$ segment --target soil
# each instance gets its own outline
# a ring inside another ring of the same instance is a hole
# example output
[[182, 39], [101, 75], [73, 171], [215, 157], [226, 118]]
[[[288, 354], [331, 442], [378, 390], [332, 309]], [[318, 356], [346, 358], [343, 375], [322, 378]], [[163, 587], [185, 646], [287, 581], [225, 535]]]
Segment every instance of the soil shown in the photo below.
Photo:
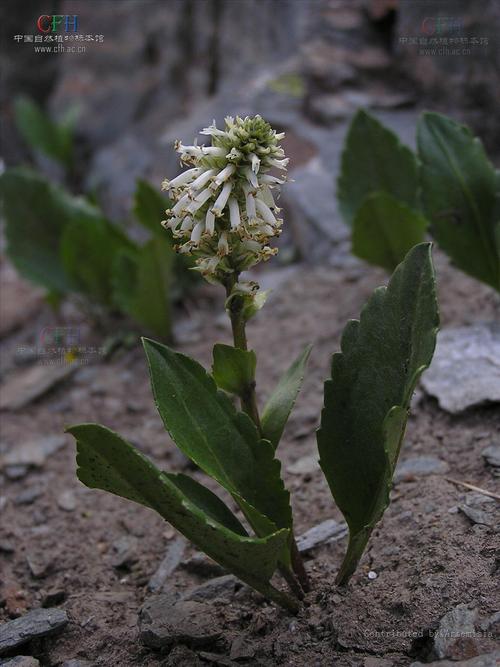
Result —
[[[142, 603], [151, 595], [146, 586], [176, 533], [151, 511], [105, 493], [87, 489], [76, 480], [73, 438], [42, 465], [17, 480], [2, 476], [0, 550], [2, 596], [1, 622], [43, 604], [56, 604], [67, 611], [71, 622], [61, 634], [33, 643], [24, 649], [47, 665], [59, 665], [73, 657], [101, 666], [228, 664], [235, 639], [243, 637], [252, 650], [242, 664], [382, 667], [429, 659], [427, 636], [447, 611], [462, 603], [477, 609], [480, 619], [488, 619], [499, 606], [496, 589], [500, 556], [498, 537], [490, 527], [475, 524], [456, 509], [468, 491], [447, 480], [452, 477], [495, 492], [499, 485], [480, 453], [500, 438], [500, 409], [490, 405], [452, 417], [438, 408], [436, 401], [422, 393], [410, 419], [402, 458], [427, 455], [447, 461], [450, 473], [403, 480], [395, 485], [391, 505], [375, 531], [360, 566], [348, 587], [341, 590], [333, 583], [346, 546], [346, 539], [316, 548], [305, 560], [313, 587], [297, 617], [292, 617], [243, 587], [236, 595], [210, 601], [214, 626], [221, 636], [206, 653], [175, 646], [170, 655], [155, 652], [139, 644], [137, 620]], [[315, 432], [322, 403], [322, 385], [347, 320], [357, 316], [370, 291], [387, 280], [384, 272], [342, 257], [331, 267], [313, 268], [299, 265], [268, 274], [278, 284], [267, 305], [249, 326], [249, 341], [258, 354], [258, 393], [262, 402], [286, 367], [308, 342], [314, 343], [306, 380], [278, 452], [292, 497], [297, 535], [327, 518], [341, 520], [320, 470], [297, 475], [286, 470], [293, 462], [315, 452]], [[67, 424], [89, 421], [101, 422], [125, 435], [165, 469], [184, 470], [188, 464], [169, 441], [154, 407], [143, 352], [137, 347], [79, 369], [64, 383], [21, 412], [2, 413], [2, 444], [7, 451], [33, 438], [61, 433]], [[495, 292], [455, 270], [437, 253], [437, 260], [442, 326], [449, 326], [499, 318], [500, 302]], [[223, 301], [218, 293], [178, 324], [178, 348], [208, 366], [214, 342], [230, 342], [230, 331], [221, 314]], [[42, 327], [57, 321], [50, 311], [41, 305], [38, 313], [3, 341], [4, 366], [8, 371], [16, 347], [32, 339]], [[464, 658], [494, 650], [494, 639], [486, 633], [469, 640], [462, 648]], [[180, 566], [167, 582], [181, 592], [205, 580]], [[117, 543], [126, 539], [134, 552], [122, 568], [115, 567]], [[90, 341], [95, 335], [79, 321]], [[197, 551], [187, 544], [185, 559]], [[202, 479], [191, 467], [189, 473]]]

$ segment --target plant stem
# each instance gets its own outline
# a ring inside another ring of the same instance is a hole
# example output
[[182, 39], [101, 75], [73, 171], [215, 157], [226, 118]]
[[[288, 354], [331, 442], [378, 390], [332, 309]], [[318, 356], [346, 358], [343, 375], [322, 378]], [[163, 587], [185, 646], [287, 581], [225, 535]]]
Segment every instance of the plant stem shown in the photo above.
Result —
[[[308, 576], [294, 536], [292, 531], [291, 542], [291, 559], [293, 572], [281, 566], [280, 571], [294, 594], [303, 599], [303, 591], [307, 593], [310, 589]], [[228, 311], [232, 328], [234, 346], [246, 351], [248, 348], [243, 310], [244, 304], [243, 297], [233, 296], [229, 304]], [[255, 390], [256, 384], [254, 380], [247, 388], [241, 399], [242, 410], [248, 414], [255, 424], [262, 438], [262, 429], [258, 409]], [[238, 282], [239, 274], [233, 274], [226, 284], [226, 296], [230, 296], [232, 288]]]

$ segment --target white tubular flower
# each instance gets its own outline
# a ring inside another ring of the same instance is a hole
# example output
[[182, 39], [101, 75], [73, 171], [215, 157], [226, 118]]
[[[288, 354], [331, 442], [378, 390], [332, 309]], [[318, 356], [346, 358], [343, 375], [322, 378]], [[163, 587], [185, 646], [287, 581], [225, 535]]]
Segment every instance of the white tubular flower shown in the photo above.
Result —
[[229, 208], [230, 214], [230, 221], [231, 229], [235, 230], [239, 228], [241, 224], [239, 205], [237, 199], [231, 196], [228, 201]]
[[220, 217], [227, 203], [229, 197], [231, 193], [233, 186], [231, 182], [227, 182], [224, 186], [221, 192], [216, 200], [214, 205], [211, 210], [216, 217]]
[[163, 224], [179, 242], [176, 251], [196, 256], [195, 268], [210, 282], [226, 284], [229, 276], [240, 273], [257, 263], [268, 259], [278, 251], [270, 246], [270, 241], [280, 234], [282, 221], [276, 217], [279, 210], [276, 206], [276, 191], [287, 179], [268, 174], [273, 167], [285, 171], [288, 161], [279, 143], [285, 134], [278, 134], [259, 116], [243, 118], [226, 117], [224, 129], [217, 128], [215, 122], [201, 131], [211, 143], [199, 147], [196, 142], [190, 147], [176, 141], [175, 148], [180, 153], [181, 162], [192, 166], [171, 181], [165, 180], [162, 186], [168, 190], [173, 204]]
[[277, 221], [272, 211], [260, 198], [256, 198], [255, 201], [257, 211], [265, 222], [269, 225], [273, 226], [277, 226]]
[[190, 183], [190, 192], [193, 193], [205, 187], [212, 177], [213, 178], [218, 172], [214, 169], [208, 169], [204, 171], [200, 169], [199, 171], [202, 172], [195, 180]]
[[216, 189], [226, 181], [234, 174], [236, 170], [236, 166], [233, 164], [229, 164], [216, 176], [212, 185], [212, 189]]

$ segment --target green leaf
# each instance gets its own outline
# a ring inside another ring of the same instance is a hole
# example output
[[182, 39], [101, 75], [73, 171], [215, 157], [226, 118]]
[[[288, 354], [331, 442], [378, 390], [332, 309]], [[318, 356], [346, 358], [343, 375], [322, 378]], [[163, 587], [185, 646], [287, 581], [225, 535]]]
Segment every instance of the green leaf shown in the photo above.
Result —
[[[260, 439], [254, 424], [246, 414], [237, 412], [228, 396], [217, 389], [215, 382], [202, 366], [192, 359], [156, 342], [145, 339], [144, 345], [149, 365], [153, 392], [157, 408], [170, 435], [180, 450], [231, 493], [256, 532], [263, 525], [262, 514], [279, 528], [289, 528], [292, 524], [289, 496], [280, 477], [280, 462], [274, 458], [273, 446], [267, 441]], [[255, 510], [249, 515], [249, 506]]]
[[352, 253], [371, 263], [382, 267], [392, 272], [414, 245], [423, 241], [428, 223], [424, 217], [390, 195], [383, 192], [376, 192], [367, 196], [355, 216], [353, 225], [352, 244]]
[[[276, 569], [279, 555], [288, 539], [288, 530], [281, 530], [264, 538], [250, 538], [227, 527], [227, 514], [231, 512], [219, 499], [206, 489], [202, 493], [197, 483], [183, 476], [163, 473], [129, 443], [111, 430], [96, 424], [80, 424], [67, 429], [77, 440], [78, 477], [88, 487], [101, 489], [134, 501], [154, 510], [214, 560], [261, 593], [288, 607], [294, 605], [292, 600], [272, 587], [269, 581]], [[233, 517], [232, 522], [240, 523]]]
[[255, 380], [256, 362], [256, 357], [255, 352], [245, 350], [222, 344], [216, 344], [213, 349], [213, 359], [212, 374], [217, 386], [225, 391], [240, 397], [244, 397]]
[[349, 547], [337, 579], [341, 583], [345, 583], [355, 570], [373, 528], [380, 519], [389, 503], [389, 494], [392, 478], [403, 438], [409, 405], [417, 380], [432, 359], [439, 322], [430, 244], [424, 243], [414, 247], [393, 274], [387, 287], [377, 288], [361, 312], [360, 322], [352, 319], [344, 329], [340, 353], [333, 354], [331, 378], [324, 383], [324, 405], [318, 437], [320, 463], [333, 495], [349, 526]]
[[13, 168], [6, 171], [0, 178], [0, 191], [3, 202], [3, 214], [6, 220], [7, 253], [17, 269], [24, 277], [55, 292], [64, 293], [72, 290], [74, 286], [64, 267], [61, 257], [61, 240], [65, 229], [74, 221], [90, 221], [102, 218], [100, 212], [83, 199], [69, 196], [60, 186], [53, 185], [37, 173], [25, 168]]
[[148, 183], [144, 180], [138, 179], [134, 196], [133, 212], [139, 222], [154, 234], [166, 237], [166, 232], [161, 225], [161, 221], [165, 219], [165, 211], [171, 207], [171, 202]]
[[410, 149], [402, 144], [396, 135], [364, 110], [359, 110], [354, 116], [349, 129], [341, 160], [341, 169], [337, 184], [337, 195], [342, 216], [347, 224], [352, 225], [356, 214], [366, 196], [374, 191], [384, 191], [405, 203], [411, 208], [417, 209], [418, 170], [416, 157]]
[[141, 248], [132, 252], [126, 250], [118, 254], [113, 266], [114, 302], [127, 314], [154, 334], [166, 339], [171, 337], [171, 288], [173, 279], [172, 272], [174, 260], [174, 253], [168, 240], [159, 236], [151, 239]]
[[72, 127], [69, 123], [57, 124], [31, 100], [25, 97], [17, 98], [14, 107], [14, 111], [16, 126], [26, 142], [34, 149], [39, 151], [67, 166], [71, 162], [73, 137]]
[[264, 409], [261, 421], [263, 434], [273, 445], [275, 449], [278, 445], [287, 421], [292, 410], [301, 387], [305, 372], [305, 370], [312, 346], [308, 345], [302, 353], [297, 358], [281, 378], [269, 399]]
[[500, 254], [496, 237], [496, 228], [500, 221], [498, 202], [500, 195], [500, 178], [488, 159], [480, 140], [473, 137], [469, 129], [442, 115], [435, 113], [424, 113], [419, 120], [417, 135], [419, 156], [422, 163], [421, 172], [422, 198], [425, 211], [432, 224], [432, 233], [438, 243], [460, 269], [500, 291]]
[[66, 226], [62, 234], [61, 247], [61, 258], [66, 273], [70, 278], [76, 290], [107, 306], [111, 306], [113, 302], [112, 269], [114, 258], [120, 252], [127, 249], [131, 252], [133, 245], [121, 231], [105, 219], [97, 216], [92, 219], [76, 219]]

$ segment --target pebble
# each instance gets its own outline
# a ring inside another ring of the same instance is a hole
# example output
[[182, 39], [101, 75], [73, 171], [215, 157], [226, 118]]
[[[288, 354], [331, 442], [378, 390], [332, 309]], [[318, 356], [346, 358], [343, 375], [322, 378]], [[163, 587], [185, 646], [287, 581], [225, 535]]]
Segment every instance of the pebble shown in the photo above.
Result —
[[439, 626], [434, 636], [433, 645], [433, 656], [439, 660], [446, 658], [457, 660], [470, 656], [472, 651], [475, 647], [475, 622], [477, 618], [477, 610], [468, 608], [465, 604], [459, 604], [444, 615], [439, 622]]
[[446, 660], [428, 663], [415, 662], [411, 663], [410, 667], [498, 667], [500, 660], [500, 651], [487, 654], [479, 655], [475, 657], [458, 662], [451, 660]]
[[69, 512], [73, 512], [77, 506], [77, 502], [73, 491], [68, 489], [64, 491], [58, 496], [57, 500], [57, 504], [59, 508], [65, 511]]
[[236, 587], [239, 587], [239, 583], [233, 575], [225, 575], [210, 580], [190, 590], [183, 596], [183, 600], [203, 601], [210, 600], [220, 597], [231, 596], [235, 591]]
[[476, 507], [471, 507], [467, 505], [459, 505], [459, 509], [472, 523], [487, 526], [492, 528], [496, 526], [497, 522], [492, 514], [489, 513]]
[[54, 608], [52, 609], [36, 609], [29, 612], [21, 617], [3, 624], [0, 627], [0, 656], [9, 651], [12, 651], [34, 639], [53, 634], [63, 629], [68, 624], [68, 618], [66, 612], [59, 609]]
[[176, 570], [182, 559], [186, 546], [186, 542], [183, 538], [179, 536], [168, 545], [165, 556], [159, 565], [157, 569], [150, 579], [148, 585], [148, 589], [152, 592], [159, 592], [162, 588], [170, 575]]
[[35, 365], [12, 374], [5, 381], [2, 386], [2, 392], [0, 398], [0, 409], [14, 411], [22, 409], [70, 376], [76, 368], [78, 364], [50, 365]]
[[347, 535], [347, 525], [343, 522], [340, 523], [332, 519], [328, 519], [313, 527], [297, 538], [297, 544], [298, 548], [301, 553], [307, 553], [319, 545], [339, 540]]
[[72, 659], [62, 663], [61, 667], [92, 667], [93, 663], [89, 661], [85, 660], [76, 659]]
[[287, 472], [295, 475], [299, 475], [310, 474], [320, 469], [319, 462], [317, 454], [311, 454], [313, 455], [308, 455], [301, 458], [286, 468]]
[[195, 552], [190, 558], [185, 560], [180, 563], [180, 567], [190, 573], [203, 577], [210, 577], [219, 576], [226, 573], [225, 569], [217, 563], [201, 552]]
[[31, 656], [16, 656], [16, 657], [0, 662], [1, 667], [39, 667], [40, 663], [37, 659]]
[[436, 397], [441, 408], [452, 414], [457, 414], [470, 407], [487, 402], [500, 402], [500, 367], [496, 361], [500, 356], [500, 326], [498, 322], [491, 323], [478, 323], [471, 326], [444, 329], [438, 333], [437, 344], [431, 367], [423, 376], [421, 382], [426, 392]]
[[31, 504], [36, 500], [42, 495], [44, 490], [40, 487], [34, 487], [28, 488], [23, 491], [14, 498], [14, 503], [17, 505], [27, 505]]
[[230, 660], [248, 660], [252, 659], [255, 655], [255, 648], [253, 648], [251, 641], [244, 635], [238, 635], [231, 645], [230, 656]]
[[50, 589], [43, 597], [41, 603], [43, 608], [49, 608], [57, 605], [61, 603], [66, 599], [67, 595], [65, 589]]
[[52, 435], [34, 439], [19, 445], [14, 446], [5, 454], [0, 459], [0, 469], [4, 468], [8, 470], [19, 466], [34, 467], [38, 468], [43, 466], [47, 458], [55, 453], [66, 445], [67, 441], [64, 435]]
[[29, 467], [26, 465], [9, 465], [5, 467], [5, 474], [9, 480], [15, 480], [23, 478], [27, 474]]
[[367, 577], [368, 575], [368, 579], [373, 580], [375, 580], [377, 577], [378, 576], [376, 572], [374, 571], [369, 571]]
[[113, 555], [111, 563], [113, 567], [118, 569], [123, 568], [129, 568], [132, 564], [138, 560], [137, 549], [139, 541], [135, 536], [129, 535], [124, 535], [112, 544], [112, 549]]
[[500, 445], [492, 444], [483, 450], [481, 453], [487, 464], [495, 468], [500, 468]]
[[394, 482], [397, 483], [403, 481], [410, 480], [415, 477], [419, 477], [438, 474], [446, 474], [449, 470], [449, 466], [447, 462], [432, 456], [422, 456], [406, 459], [398, 464], [394, 477]]
[[27, 563], [31, 573], [33, 577], [37, 579], [45, 577], [49, 572], [52, 568], [53, 564], [53, 560], [45, 554], [28, 554], [26, 558]]
[[220, 631], [213, 623], [213, 609], [211, 605], [200, 602], [188, 600], [181, 600], [172, 604], [172, 596], [167, 594], [152, 597], [145, 602], [140, 612], [139, 619], [139, 636], [142, 643], [150, 648], [159, 649], [170, 647], [181, 642], [191, 647], [204, 647], [212, 645], [220, 637]]

